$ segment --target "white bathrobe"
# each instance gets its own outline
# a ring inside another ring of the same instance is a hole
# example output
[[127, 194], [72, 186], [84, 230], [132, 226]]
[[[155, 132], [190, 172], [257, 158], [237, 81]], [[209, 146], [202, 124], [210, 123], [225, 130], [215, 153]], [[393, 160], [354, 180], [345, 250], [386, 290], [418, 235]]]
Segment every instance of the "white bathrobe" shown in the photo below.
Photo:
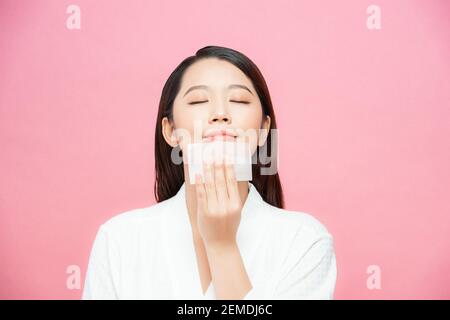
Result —
[[[203, 294], [189, 217], [185, 200], [185, 183], [174, 197], [148, 207], [134, 209], [114, 216], [99, 227], [90, 255], [82, 299], [216, 299], [212, 281], [205, 295]], [[253, 287], [245, 296], [243, 300], [276, 299], [333, 299], [337, 271], [333, 237], [317, 219], [306, 213], [281, 209], [268, 204], [262, 198], [253, 184], [249, 181], [249, 193], [243, 207], [236, 239], [246, 270]]]

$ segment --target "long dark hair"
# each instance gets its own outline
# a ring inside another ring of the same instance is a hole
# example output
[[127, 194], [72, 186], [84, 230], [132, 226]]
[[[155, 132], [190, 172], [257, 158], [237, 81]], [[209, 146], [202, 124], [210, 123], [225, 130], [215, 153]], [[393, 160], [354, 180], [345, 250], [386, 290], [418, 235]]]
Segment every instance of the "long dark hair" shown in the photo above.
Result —
[[[172, 147], [165, 140], [162, 133], [162, 118], [167, 117], [171, 122], [173, 119], [173, 103], [179, 91], [182, 77], [186, 69], [195, 62], [201, 59], [213, 57], [228, 61], [241, 70], [252, 82], [261, 102], [264, 115], [269, 115], [271, 119], [270, 130], [265, 143], [267, 146], [258, 147], [253, 156], [257, 156], [260, 148], [266, 147], [268, 157], [271, 157], [272, 138], [270, 133], [272, 129], [276, 129], [276, 121], [270, 96], [264, 77], [256, 65], [247, 57], [243, 54], [233, 49], [217, 46], [207, 46], [200, 49], [196, 52], [195, 56], [191, 56], [183, 60], [170, 75], [165, 84], [162, 91], [156, 123], [155, 140], [155, 169], [156, 173], [155, 178], [154, 192], [157, 203], [163, 201], [174, 196], [185, 181], [183, 164], [174, 164], [171, 160]], [[261, 175], [261, 167], [265, 167], [257, 160], [252, 159], [252, 171], [253, 179], [251, 181], [266, 202], [279, 208], [284, 208], [284, 201], [282, 189], [278, 173], [267, 175]]]

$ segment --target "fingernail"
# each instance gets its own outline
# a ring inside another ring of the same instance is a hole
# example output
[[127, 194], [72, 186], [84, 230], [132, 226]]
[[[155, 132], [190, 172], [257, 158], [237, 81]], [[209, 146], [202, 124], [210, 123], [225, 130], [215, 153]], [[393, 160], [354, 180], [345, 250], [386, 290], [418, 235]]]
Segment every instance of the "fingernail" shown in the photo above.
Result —
[[226, 154], [225, 157], [225, 162], [226, 164], [230, 164], [232, 163], [232, 159], [230, 155]]
[[207, 166], [209, 166], [211, 163], [211, 159], [207, 158], [206, 157], [203, 161], [203, 164]]

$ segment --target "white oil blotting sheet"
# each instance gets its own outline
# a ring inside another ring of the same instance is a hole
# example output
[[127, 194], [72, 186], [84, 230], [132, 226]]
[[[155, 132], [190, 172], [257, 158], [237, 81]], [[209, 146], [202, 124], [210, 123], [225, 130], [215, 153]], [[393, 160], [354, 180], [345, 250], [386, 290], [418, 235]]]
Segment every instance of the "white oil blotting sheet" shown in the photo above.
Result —
[[206, 160], [222, 159], [223, 163], [225, 160], [226, 155], [233, 165], [235, 171], [236, 181], [252, 181], [252, 170], [251, 161], [252, 157], [250, 147], [247, 142], [235, 141], [226, 141], [218, 140], [218, 141], [195, 143], [187, 144], [187, 157], [189, 172], [190, 184], [195, 184], [195, 175], [200, 174], [204, 179], [203, 172], [203, 161]]

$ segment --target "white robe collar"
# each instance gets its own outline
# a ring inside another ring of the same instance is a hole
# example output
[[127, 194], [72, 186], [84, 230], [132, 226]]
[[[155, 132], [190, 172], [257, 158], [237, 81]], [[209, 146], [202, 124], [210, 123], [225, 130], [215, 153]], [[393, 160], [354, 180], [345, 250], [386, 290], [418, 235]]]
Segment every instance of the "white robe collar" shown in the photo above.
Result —
[[[176, 195], [169, 200], [163, 221], [163, 237], [165, 254], [168, 262], [173, 281], [174, 299], [215, 299], [212, 282], [205, 295], [203, 293], [196, 255], [192, 235], [192, 230], [187, 209], [185, 194], [185, 183], [183, 183]], [[241, 220], [237, 231], [236, 240], [249, 277], [252, 278], [251, 267], [258, 246], [261, 242], [267, 222], [267, 204], [262, 198], [254, 185], [249, 181], [249, 192], [241, 212]]]

